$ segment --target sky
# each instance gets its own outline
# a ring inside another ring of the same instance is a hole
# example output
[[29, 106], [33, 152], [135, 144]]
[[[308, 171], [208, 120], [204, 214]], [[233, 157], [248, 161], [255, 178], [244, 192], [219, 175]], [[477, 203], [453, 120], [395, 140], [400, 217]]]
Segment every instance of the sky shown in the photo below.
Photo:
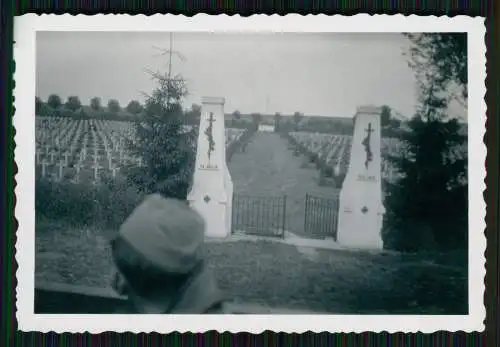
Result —
[[[417, 98], [415, 78], [403, 54], [408, 51], [408, 41], [399, 33], [267, 33], [263, 34], [235, 33], [173, 33], [173, 49], [182, 53], [185, 59], [173, 58], [173, 72], [182, 75], [187, 81], [189, 94], [184, 101], [184, 108], [188, 108], [194, 103], [200, 104], [203, 96], [225, 97], [225, 112], [229, 113], [237, 110], [243, 113], [251, 112], [292, 114], [297, 111], [309, 115], [332, 117], [353, 117], [358, 106], [386, 104], [408, 117], [414, 114]], [[167, 59], [155, 47], [169, 49], [170, 33], [129, 32], [38, 32], [37, 37], [37, 59], [36, 94], [45, 101], [53, 92], [65, 99], [71, 95], [77, 95], [84, 105], [94, 96], [100, 97], [105, 105], [110, 98], [116, 98], [124, 108], [130, 100], [144, 101], [143, 92], [150, 93], [156, 86], [144, 69], [167, 71]]]

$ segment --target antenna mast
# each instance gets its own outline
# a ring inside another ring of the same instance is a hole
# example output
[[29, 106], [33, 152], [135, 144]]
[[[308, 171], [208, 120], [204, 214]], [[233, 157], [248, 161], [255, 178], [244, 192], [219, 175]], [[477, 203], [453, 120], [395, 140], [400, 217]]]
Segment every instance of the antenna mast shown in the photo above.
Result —
[[[170, 40], [169, 44], [169, 48], [168, 50], [153, 46], [153, 48], [160, 51], [160, 56], [164, 56], [168, 55], [168, 67], [167, 82], [169, 90], [171, 89], [172, 83], [175, 79], [172, 78], [172, 64], [173, 62], [172, 55], [176, 55], [181, 61], [185, 61], [186, 58], [179, 52], [173, 50], [173, 32], [170, 32], [169, 35]], [[167, 101], [167, 108], [169, 108], [170, 104], [170, 99], [168, 96]]]
[[169, 60], [168, 74], [168, 78], [169, 84], [171, 79], [172, 64], [172, 60], [173, 42], [173, 34], [174, 33], [170, 32], [170, 39], [169, 46], [170, 44], [169, 51]]

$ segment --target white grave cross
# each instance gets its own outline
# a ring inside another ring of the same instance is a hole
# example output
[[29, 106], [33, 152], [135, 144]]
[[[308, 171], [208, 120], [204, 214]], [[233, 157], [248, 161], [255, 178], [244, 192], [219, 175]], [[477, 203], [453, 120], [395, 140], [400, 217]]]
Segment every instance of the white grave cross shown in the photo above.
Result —
[[64, 154], [65, 161], [65, 165], [68, 165], [69, 158], [70, 154], [67, 150]]
[[114, 166], [114, 167], [111, 168], [112, 172], [112, 177], [115, 178], [116, 178], [117, 172], [119, 171], [119, 167]]
[[65, 165], [63, 161], [60, 161], [58, 165], [59, 170], [58, 171], [58, 180], [61, 181], [62, 181], [63, 177], [63, 170], [65, 167]]
[[42, 169], [42, 177], [44, 178], [46, 177], [47, 165], [49, 164], [44, 158], [41, 163]]
[[102, 168], [97, 161], [96, 161], [92, 167], [94, 170], [94, 183], [98, 182], [99, 180], [99, 169], [101, 169]]
[[81, 164], [79, 163], [75, 165], [76, 171], [76, 172], [72, 181], [74, 182], [72, 183], [79, 183], [80, 180], [80, 176]]

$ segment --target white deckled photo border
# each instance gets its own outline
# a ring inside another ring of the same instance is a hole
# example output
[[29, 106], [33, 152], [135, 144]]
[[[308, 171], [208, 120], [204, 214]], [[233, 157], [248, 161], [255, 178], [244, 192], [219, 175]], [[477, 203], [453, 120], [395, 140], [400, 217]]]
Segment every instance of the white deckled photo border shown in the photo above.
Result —
[[[16, 242], [17, 280], [16, 317], [21, 331], [85, 332], [98, 333], [106, 331], [127, 332], [204, 332], [209, 330], [258, 333], [267, 330], [278, 332], [299, 333], [308, 331], [351, 332], [418, 332], [431, 333], [439, 330], [472, 332], [484, 330], [485, 309], [484, 302], [485, 255], [486, 245], [485, 228], [486, 204], [482, 195], [486, 187], [484, 181], [486, 175], [485, 162], [487, 150], [484, 144], [486, 113], [485, 95], [486, 61], [485, 31], [484, 18], [460, 16], [453, 17], [386, 15], [373, 16], [362, 14], [354, 16], [298, 15], [255, 15], [247, 17], [221, 15], [213, 16], [201, 14], [191, 17], [168, 15], [138, 16], [122, 15], [40, 15], [28, 14], [14, 19], [15, 97], [15, 113], [13, 121], [16, 133], [15, 161], [18, 166], [15, 215], [19, 223]], [[33, 116], [35, 112], [36, 31], [75, 31], [236, 32], [435, 32], [468, 32], [468, 90], [469, 230], [469, 315], [203, 315], [79, 315], [34, 314], [35, 242], [35, 162], [35, 124]]]

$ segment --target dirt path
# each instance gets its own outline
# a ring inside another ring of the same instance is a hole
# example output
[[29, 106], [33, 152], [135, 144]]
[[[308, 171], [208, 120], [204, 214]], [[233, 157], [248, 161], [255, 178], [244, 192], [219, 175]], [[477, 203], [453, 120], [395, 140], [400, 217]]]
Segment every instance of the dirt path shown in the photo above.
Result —
[[263, 195], [287, 195], [286, 208], [286, 229], [295, 233], [303, 234], [305, 207], [305, 198], [307, 193], [318, 196], [331, 197], [335, 195], [335, 188], [318, 186], [318, 172], [314, 167], [300, 168], [305, 158], [294, 156], [292, 151], [288, 149], [288, 142], [275, 133], [261, 133], [257, 132], [248, 145], [245, 153], [236, 153], [228, 164], [234, 184], [235, 193], [241, 193]]

